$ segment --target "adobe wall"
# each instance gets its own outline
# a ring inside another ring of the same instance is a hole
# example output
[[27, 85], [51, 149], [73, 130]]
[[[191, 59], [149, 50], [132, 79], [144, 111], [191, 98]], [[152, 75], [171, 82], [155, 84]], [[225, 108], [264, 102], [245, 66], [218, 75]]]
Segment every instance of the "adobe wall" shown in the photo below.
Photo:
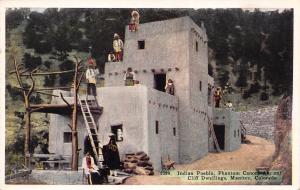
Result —
[[236, 150], [240, 148], [241, 140], [240, 118], [239, 112], [235, 112], [230, 109], [214, 108], [213, 112], [214, 122], [215, 125], [225, 125], [225, 144], [224, 151], [232, 151]]
[[[147, 97], [148, 101], [148, 127], [149, 153], [151, 156], [151, 160], [154, 164], [156, 169], [161, 169], [161, 159], [165, 160], [168, 156], [177, 163], [179, 163], [179, 139], [178, 116], [178, 98], [174, 96], [152, 89], [148, 89], [148, 93]], [[158, 134], [156, 134], [156, 121], [158, 121]]]
[[[56, 114], [50, 114], [49, 136], [49, 146], [48, 148], [50, 153], [53, 153], [61, 155], [67, 155], [71, 156], [72, 154], [72, 144], [71, 142], [67, 143], [64, 143], [64, 132], [71, 132], [71, 130], [68, 124], [71, 124], [71, 117], [67, 116], [63, 116]], [[78, 148], [81, 149], [79, 153], [79, 166], [81, 166], [81, 162], [83, 157], [83, 152], [84, 148], [83, 144], [85, 135], [87, 135], [87, 132], [85, 126], [84, 121], [81, 115], [78, 115], [77, 127], [78, 133]], [[53, 94], [59, 96], [61, 91], [63, 93], [64, 97], [69, 103], [73, 103], [73, 97], [67, 97], [70, 96], [70, 92], [63, 91], [59, 90], [55, 90], [54, 89]], [[59, 97], [53, 97], [51, 101], [51, 104], [65, 104], [65, 102]]]
[[[97, 91], [99, 104], [104, 107], [103, 113], [99, 120], [99, 128], [101, 132], [99, 135], [101, 141], [107, 143], [109, 139], [109, 134], [111, 134], [111, 125], [115, 125], [122, 124], [123, 128], [123, 141], [117, 142], [121, 156], [122, 157], [127, 153], [133, 153], [139, 151], [145, 151], [150, 157], [155, 169], [158, 170], [161, 168], [161, 155], [170, 155], [172, 159], [178, 161], [178, 134], [177, 117], [178, 101], [177, 97], [152, 89], [150, 89], [142, 85], [137, 85], [133, 86], [127, 87], [122, 86], [98, 88]], [[159, 132], [157, 135], [155, 130], [156, 120], [159, 124]], [[173, 127], [177, 129], [177, 135], [173, 137]]]

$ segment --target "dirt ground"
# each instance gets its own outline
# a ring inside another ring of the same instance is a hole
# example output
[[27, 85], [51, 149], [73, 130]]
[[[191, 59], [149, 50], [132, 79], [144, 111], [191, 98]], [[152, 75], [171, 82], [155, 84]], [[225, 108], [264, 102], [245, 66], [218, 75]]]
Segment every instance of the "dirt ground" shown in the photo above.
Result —
[[[256, 167], [261, 166], [262, 162], [269, 159], [272, 155], [274, 153], [275, 147], [273, 143], [262, 138], [253, 136], [246, 136], [251, 142], [251, 144], [242, 144], [240, 149], [236, 151], [232, 152], [210, 153], [203, 158], [192, 163], [188, 164], [175, 165], [175, 170], [255, 170]], [[134, 176], [129, 178], [125, 181], [124, 185], [170, 185], [187, 184], [191, 182], [183, 181], [178, 177], [169, 177], [161, 176], [157, 171], [154, 176]], [[251, 182], [240, 182], [236, 182], [226, 183], [221, 182], [205, 183], [206, 184], [255, 184], [255, 181]], [[200, 184], [202, 183], [196, 182], [195, 184]]]

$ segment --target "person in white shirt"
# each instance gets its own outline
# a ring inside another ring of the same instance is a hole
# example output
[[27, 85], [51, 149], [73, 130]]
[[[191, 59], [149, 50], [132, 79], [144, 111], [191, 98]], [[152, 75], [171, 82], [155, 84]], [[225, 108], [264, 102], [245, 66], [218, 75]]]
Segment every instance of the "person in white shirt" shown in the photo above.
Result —
[[83, 158], [82, 163], [82, 167], [84, 171], [84, 173], [88, 179], [88, 183], [91, 184], [101, 184], [103, 179], [101, 177], [98, 166], [96, 165], [95, 165], [93, 157], [92, 158], [89, 152], [87, 152]]
[[114, 36], [113, 44], [113, 48], [115, 52], [116, 61], [122, 61], [122, 57], [123, 57], [122, 53], [124, 44], [123, 45], [123, 41], [120, 38], [118, 34], [115, 33]]
[[91, 95], [96, 96], [96, 85], [97, 77], [99, 74], [98, 68], [97, 70], [93, 64], [90, 64], [89, 63], [88, 68], [86, 72], [87, 88], [87, 95]]

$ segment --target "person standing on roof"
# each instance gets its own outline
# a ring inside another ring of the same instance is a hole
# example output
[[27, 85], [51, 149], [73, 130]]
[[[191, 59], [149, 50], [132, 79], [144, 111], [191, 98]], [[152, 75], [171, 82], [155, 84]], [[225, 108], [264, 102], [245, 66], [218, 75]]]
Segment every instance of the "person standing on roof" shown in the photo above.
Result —
[[98, 68], [97, 70], [94, 65], [95, 64], [90, 64], [89, 63], [88, 68], [86, 72], [87, 88], [87, 95], [91, 95], [96, 96], [96, 81], [97, 77], [99, 74]]
[[174, 95], [175, 94], [174, 90], [175, 92], [174, 88], [174, 84], [172, 80], [170, 79], [169, 78], [166, 84], [165, 89], [166, 93], [171, 94], [169, 95]]
[[139, 13], [136, 11], [132, 11], [131, 16], [132, 16], [131, 21], [129, 25], [129, 30], [132, 31], [138, 31], [138, 27], [140, 18]]
[[123, 41], [122, 41], [117, 33], [115, 33], [114, 36], [113, 44], [113, 48], [115, 52], [116, 61], [122, 61], [122, 58], [123, 54], [122, 56], [123, 46], [124, 46]]
[[220, 102], [222, 97], [222, 92], [221, 87], [217, 87], [217, 88], [214, 92], [215, 106], [217, 108], [221, 107], [220, 106]]
[[126, 72], [123, 79], [124, 79], [125, 83], [125, 86], [133, 86], [135, 84], [136, 76], [135, 78], [135, 73], [133, 72], [131, 67], [129, 67]]

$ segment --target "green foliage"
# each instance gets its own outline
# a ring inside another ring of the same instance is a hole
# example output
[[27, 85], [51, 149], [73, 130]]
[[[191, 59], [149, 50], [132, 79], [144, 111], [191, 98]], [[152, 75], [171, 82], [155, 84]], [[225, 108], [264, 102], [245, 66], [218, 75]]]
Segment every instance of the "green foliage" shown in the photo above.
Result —
[[[64, 73], [66, 74], [61, 74], [60, 77], [59, 82], [61, 86], [65, 86], [70, 84], [71, 83], [73, 79], [73, 75], [75, 74], [72, 73]], [[65, 70], [70, 70], [75, 69], [75, 67], [74, 63], [70, 60], [66, 60], [59, 65], [60, 70], [64, 71]]]
[[212, 77], [213, 75], [213, 67], [210, 62], [208, 65], [208, 75]]
[[49, 61], [45, 61], [44, 64], [48, 69], [50, 68], [53, 63]]
[[35, 69], [36, 68], [42, 64], [42, 60], [41, 57], [38, 56], [38, 57], [31, 56], [30, 54], [26, 53], [25, 53], [23, 57], [23, 61], [25, 65], [25, 67], [31, 70]]
[[54, 86], [56, 77], [56, 75], [48, 75], [50, 76], [45, 76], [44, 85], [46, 87], [50, 87]]
[[5, 16], [6, 22], [6, 29], [8, 30], [16, 28], [17, 26], [21, 24], [21, 23], [24, 19], [24, 15], [21, 10], [16, 9], [18, 10], [7, 10], [6, 13], [6, 18]]
[[29, 100], [31, 104], [32, 103], [34, 104], [38, 104], [42, 103], [43, 100], [42, 99], [40, 95], [41, 94], [33, 94], [35, 95], [31, 95]]
[[9, 94], [13, 101], [22, 100], [23, 100], [23, 94], [21, 90], [15, 87], [12, 87], [9, 83], [8, 85], [7, 83], [6, 88]]

